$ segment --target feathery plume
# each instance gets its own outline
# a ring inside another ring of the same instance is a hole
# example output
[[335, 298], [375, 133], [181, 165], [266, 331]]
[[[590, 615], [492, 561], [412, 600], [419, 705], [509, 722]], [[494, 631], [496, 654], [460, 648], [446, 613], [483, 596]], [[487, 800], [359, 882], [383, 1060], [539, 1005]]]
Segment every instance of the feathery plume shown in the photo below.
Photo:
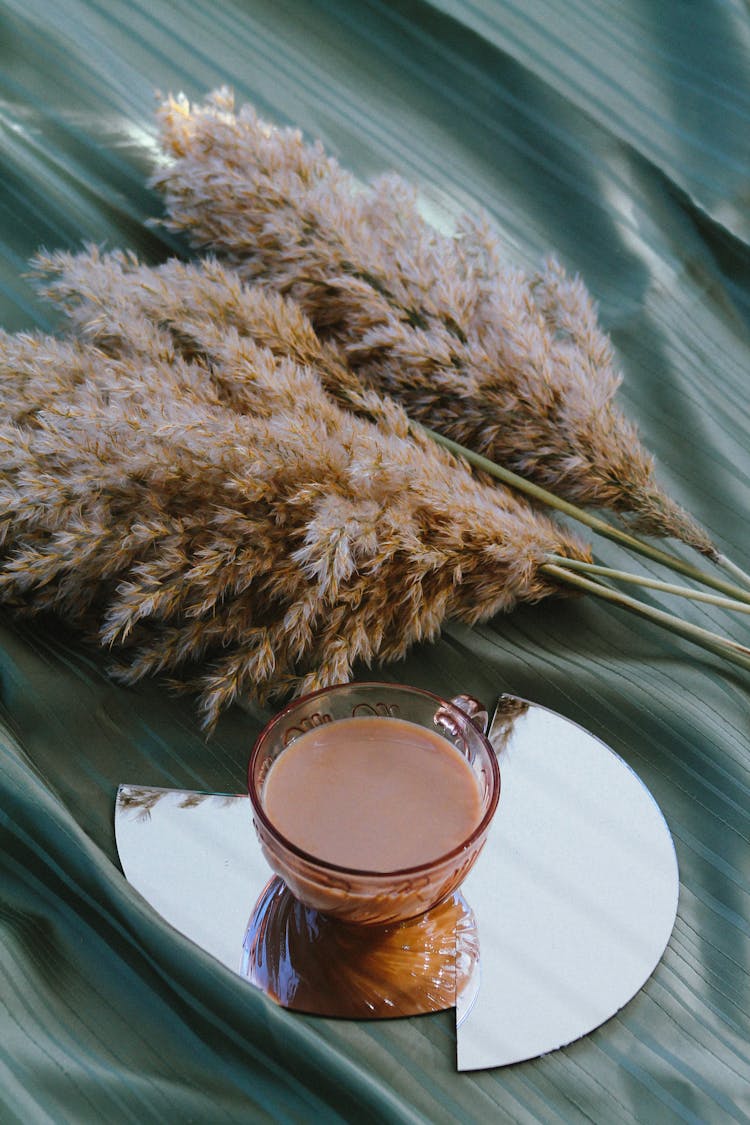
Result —
[[487, 486], [432, 441], [408, 435], [408, 420], [396, 405], [383, 401], [377, 424], [341, 408], [323, 389], [315, 372], [228, 329], [210, 361], [179, 353], [170, 333], [138, 312], [113, 309], [118, 352], [85, 341], [0, 333], [0, 364], [6, 398], [0, 418], [0, 599], [21, 611], [52, 610], [85, 630], [120, 656], [120, 677], [130, 682], [150, 673], [165, 673], [200, 696], [203, 718], [210, 727], [223, 707], [242, 695], [264, 699], [348, 680], [355, 661], [390, 661], [402, 657], [414, 642], [435, 638], [447, 616], [472, 623], [562, 590], [541, 568], [550, 553], [586, 560], [587, 548], [510, 493]]
[[464, 220], [454, 238], [439, 234], [420, 215], [415, 191], [397, 176], [384, 176], [363, 190], [318, 143], [305, 145], [299, 130], [271, 128], [247, 105], [235, 113], [231, 93], [219, 89], [201, 106], [191, 107], [184, 97], [167, 101], [160, 111], [163, 145], [171, 160], [152, 180], [164, 192], [171, 229], [188, 231], [195, 245], [213, 248], [248, 278], [296, 299], [320, 335], [342, 345], [348, 363], [367, 385], [397, 398], [415, 419], [578, 505], [610, 509], [645, 534], [677, 537], [717, 562], [720, 556], [705, 531], [655, 482], [653, 460], [639, 443], [636, 429], [612, 402], [621, 378], [615, 371], [611, 343], [598, 326], [595, 307], [580, 279], [568, 277], [552, 258], [533, 277], [503, 264], [498, 244], [485, 221]]
[[[77, 333], [116, 353], [124, 346], [118, 326], [123, 314], [130, 325], [134, 311], [169, 332], [174, 349], [187, 358], [200, 357], [210, 363], [215, 352], [221, 355], [227, 330], [251, 337], [254, 342], [317, 371], [326, 390], [350, 410], [376, 421], [383, 409], [395, 409], [395, 401], [366, 390], [358, 376], [345, 363], [337, 344], [320, 340], [299, 305], [275, 292], [244, 284], [236, 273], [209, 256], [189, 265], [173, 259], [158, 267], [141, 266], [132, 254], [116, 251], [102, 256], [94, 246], [85, 253], [40, 255], [33, 264], [42, 291], [66, 310]], [[572, 567], [596, 576], [657, 589], [669, 594], [711, 603], [740, 612], [750, 612], [750, 594], [737, 585], [702, 572], [688, 563], [628, 535], [577, 507], [567, 513], [597, 532], [613, 538], [720, 592], [721, 596], [619, 570], [568, 560]], [[481, 469], [482, 458], [460, 445], [454, 452]], [[509, 483], [516, 494], [537, 488], [514, 475]], [[544, 493], [542, 501], [565, 510], [565, 503]], [[449, 440], [430, 430], [431, 440], [450, 446]], [[488, 480], [499, 471], [493, 463], [485, 465]], [[132, 351], [135, 345], [132, 334], [127, 346]]]
[[[114, 251], [104, 254], [93, 244], [81, 253], [58, 251], [36, 255], [31, 264], [40, 292], [64, 310], [77, 334], [113, 354], [137, 348], [133, 313], [170, 333], [173, 351], [189, 358], [209, 359], [217, 346], [220, 350], [228, 332], [246, 336], [275, 355], [315, 369], [327, 393], [345, 407], [370, 418], [398, 415], [407, 428], [406, 414], [398, 404], [366, 388], [356, 373], [347, 365], [337, 344], [319, 339], [308, 317], [296, 303], [271, 290], [245, 284], [237, 271], [226, 268], [211, 255], [189, 264], [173, 258], [158, 266], [144, 266], [132, 252]], [[521, 497], [511, 493], [510, 502], [526, 503]], [[147, 351], [154, 345], [150, 335], [144, 343]]]

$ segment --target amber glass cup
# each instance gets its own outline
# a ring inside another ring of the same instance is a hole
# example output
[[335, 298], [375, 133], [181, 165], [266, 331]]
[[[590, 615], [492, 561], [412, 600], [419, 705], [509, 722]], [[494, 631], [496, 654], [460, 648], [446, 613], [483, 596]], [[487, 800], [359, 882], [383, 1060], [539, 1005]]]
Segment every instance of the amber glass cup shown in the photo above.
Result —
[[[302, 903], [348, 923], [381, 925], [412, 918], [428, 910], [457, 890], [480, 854], [500, 795], [500, 773], [496, 755], [484, 732], [488, 713], [476, 701], [464, 696], [449, 702], [427, 691], [401, 685], [369, 682], [340, 685], [309, 694], [286, 707], [263, 729], [251, 753], [248, 782], [255, 829], [268, 864], [284, 881], [293, 895]], [[415, 723], [441, 735], [463, 755], [477, 779], [481, 803], [481, 820], [468, 836], [451, 851], [430, 862], [389, 872], [377, 872], [339, 866], [306, 853], [284, 837], [266, 815], [263, 802], [264, 781], [274, 761], [295, 739], [316, 726], [355, 716], [397, 717]]]

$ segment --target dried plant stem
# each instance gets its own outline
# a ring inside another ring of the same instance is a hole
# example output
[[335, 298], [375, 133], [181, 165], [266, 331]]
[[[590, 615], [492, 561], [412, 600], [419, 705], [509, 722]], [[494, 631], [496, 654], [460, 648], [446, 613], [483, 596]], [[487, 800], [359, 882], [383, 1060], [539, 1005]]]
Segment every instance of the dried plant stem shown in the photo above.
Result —
[[416, 422], [412, 422], [413, 427], [418, 428], [438, 444], [442, 445], [480, 470], [542, 503], [553, 508], [585, 525], [597, 533], [696, 581], [712, 588], [732, 599], [750, 604], [750, 591], [709, 574], [673, 555], [643, 541], [585, 510], [559, 497], [540, 486], [497, 464], [447, 437]]
[[718, 566], [750, 589], [750, 575], [725, 555], [720, 552], [715, 561]]
[[683, 620], [676, 616], [648, 605], [619, 591], [552, 563], [546, 563], [541, 569], [558, 580], [631, 611], [708, 650], [749, 671], [750, 667], [750, 649], [730, 639]]
[[750, 605], [728, 597], [671, 583], [598, 564], [575, 560], [569, 560], [563, 556], [550, 556], [549, 561], [557, 565], [563, 565], [574, 571], [588, 575], [601, 577], [614, 581], [620, 581], [705, 603], [736, 612], [750, 614]]

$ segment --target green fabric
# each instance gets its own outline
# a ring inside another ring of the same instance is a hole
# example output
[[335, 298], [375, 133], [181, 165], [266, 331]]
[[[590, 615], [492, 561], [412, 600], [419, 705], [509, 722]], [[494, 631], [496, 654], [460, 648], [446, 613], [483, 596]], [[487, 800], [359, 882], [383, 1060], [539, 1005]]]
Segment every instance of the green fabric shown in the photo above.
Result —
[[[112, 826], [113, 799], [119, 782], [241, 791], [247, 753], [264, 716], [235, 709], [206, 743], [189, 700], [174, 700], [155, 682], [124, 690], [106, 679], [106, 660], [51, 621], [20, 626], [5, 616], [0, 634], [0, 670], [7, 731], [0, 741], [0, 1117], [4, 1122], [325, 1121], [701, 1122], [750, 1121], [750, 933], [748, 679], [744, 674], [618, 610], [581, 599], [530, 607], [476, 629], [456, 627], [383, 674], [449, 695], [464, 689], [489, 700], [505, 689], [563, 712], [612, 744], [652, 789], [674, 834], [681, 871], [680, 910], [672, 941], [652, 980], [624, 1010], [587, 1038], [544, 1058], [502, 1070], [460, 1075], [455, 1071], [452, 1013], [373, 1025], [289, 1016], [259, 996], [167, 927], [134, 893], [119, 873]], [[162, 0], [4, 0], [0, 5], [0, 324], [9, 330], [56, 326], [22, 273], [38, 246], [78, 248], [84, 240], [131, 248], [151, 262], [186, 248], [149, 224], [161, 203], [144, 185], [154, 160], [154, 90], [198, 97], [225, 81], [273, 121], [298, 123], [362, 178], [393, 167], [418, 184], [435, 220], [448, 225], [461, 209], [487, 208], [502, 232], [510, 260], [527, 267], [550, 249], [585, 278], [613, 337], [625, 377], [620, 401], [657, 457], [661, 479], [741, 564], [750, 556], [748, 414], [750, 16], [736, 1], [592, 0], [347, 2]], [[746, 623], [721, 611], [690, 607], [690, 619], [747, 640]], [[602, 544], [597, 555], [615, 565], [623, 560], [616, 548]]]

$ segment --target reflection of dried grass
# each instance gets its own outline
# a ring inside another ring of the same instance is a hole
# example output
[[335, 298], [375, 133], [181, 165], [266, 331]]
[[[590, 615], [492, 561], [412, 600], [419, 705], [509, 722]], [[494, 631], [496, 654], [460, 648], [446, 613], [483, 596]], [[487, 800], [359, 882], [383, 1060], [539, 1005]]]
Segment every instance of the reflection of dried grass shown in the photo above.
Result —
[[384, 177], [363, 192], [319, 144], [305, 145], [299, 131], [271, 129], [247, 106], [235, 114], [232, 96], [225, 90], [214, 93], [205, 105], [191, 108], [184, 99], [167, 101], [161, 112], [163, 145], [172, 161], [154, 179], [165, 195], [171, 228], [187, 230], [197, 245], [213, 247], [249, 278], [296, 298], [319, 333], [342, 344], [349, 363], [369, 385], [395, 396], [416, 419], [577, 504], [608, 508], [628, 515], [636, 527], [650, 534], [676, 536], [708, 555], [717, 554], [705, 532], [655, 483], [652, 460], [613, 401], [619, 381], [609, 340], [598, 327], [595, 308], [582, 283], [550, 260], [531, 278], [502, 264], [498, 243], [486, 224], [465, 221], [456, 237], [444, 237], [429, 227], [418, 211], [415, 191], [395, 176]]
[[138, 820], [144, 820], [150, 819], [151, 812], [163, 797], [170, 791], [165, 789], [156, 788], [121, 786], [117, 796], [117, 808], [123, 811], [131, 812], [137, 810], [139, 813]]
[[528, 712], [530, 704], [526, 701], [511, 695], [504, 694], [498, 698], [495, 712], [492, 719], [488, 737], [498, 757], [506, 747], [514, 732], [517, 721]]
[[162, 788], [138, 786], [121, 786], [118, 791], [117, 800], [117, 808], [125, 812], [139, 811], [138, 820], [149, 819], [154, 808], [166, 796], [182, 792], [182, 798], [176, 806], [181, 809], [188, 809], [197, 807], [209, 800], [217, 801], [220, 807], [228, 805], [237, 800], [239, 795], [192, 791], [182, 791]]
[[[5, 395], [0, 425], [0, 499], [4, 530], [0, 597], [19, 608], [53, 610], [82, 626], [121, 657], [120, 676], [128, 681], [165, 671], [199, 694], [206, 723], [241, 694], [261, 699], [349, 680], [353, 661], [396, 660], [416, 641], [435, 637], [446, 615], [473, 622], [558, 590], [540, 569], [548, 553], [587, 557], [579, 543], [509, 492], [485, 486], [427, 438], [411, 437], [401, 409], [371, 396], [378, 425], [341, 409], [323, 390], [316, 373], [231, 331], [210, 326], [211, 358], [178, 354], [171, 333], [136, 314], [112, 307], [108, 353], [90, 343], [0, 334], [0, 359]], [[284, 302], [274, 302], [275, 315], [284, 318]]]

